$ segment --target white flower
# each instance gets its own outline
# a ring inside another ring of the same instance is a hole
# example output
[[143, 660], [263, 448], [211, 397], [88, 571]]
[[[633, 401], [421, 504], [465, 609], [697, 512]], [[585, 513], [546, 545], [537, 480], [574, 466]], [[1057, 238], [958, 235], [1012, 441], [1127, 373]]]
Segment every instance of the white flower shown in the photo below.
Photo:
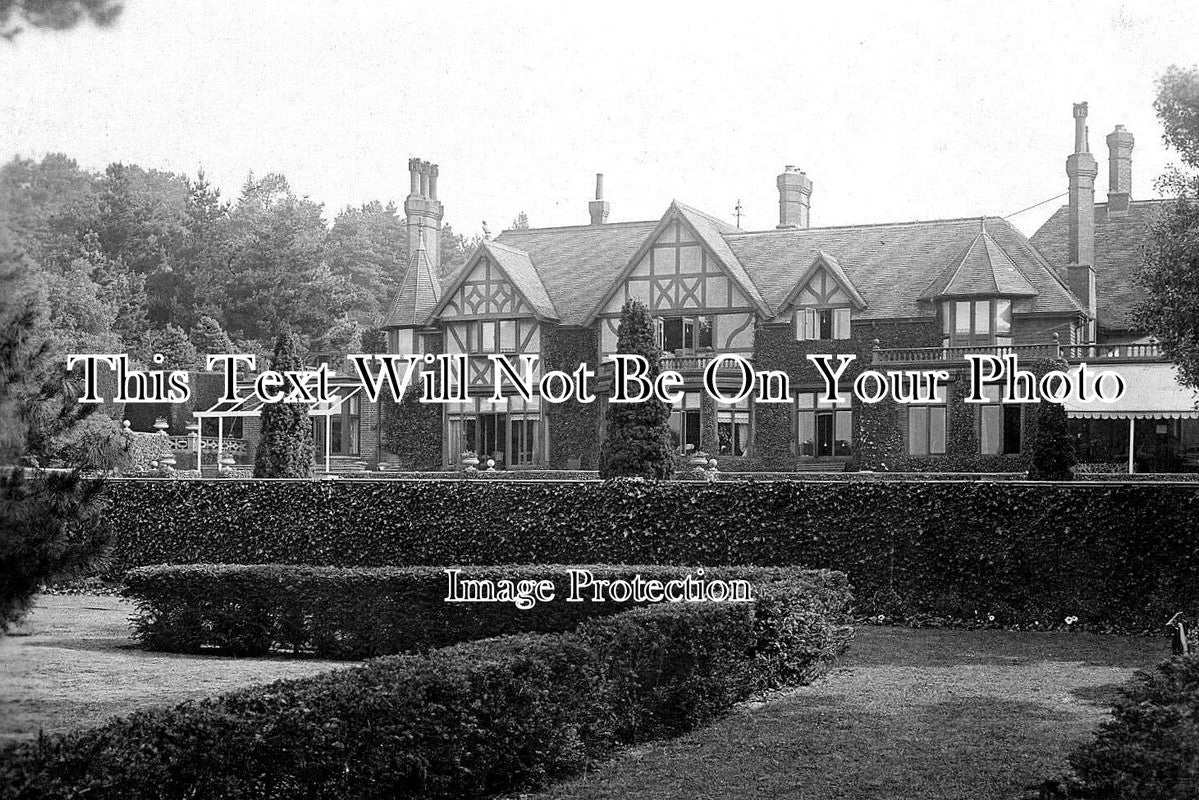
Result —
[[1073, 625], [1078, 621], [1078, 617], [1074, 616], [1067, 616], [1065, 619], [1065, 623], [1068, 625]]

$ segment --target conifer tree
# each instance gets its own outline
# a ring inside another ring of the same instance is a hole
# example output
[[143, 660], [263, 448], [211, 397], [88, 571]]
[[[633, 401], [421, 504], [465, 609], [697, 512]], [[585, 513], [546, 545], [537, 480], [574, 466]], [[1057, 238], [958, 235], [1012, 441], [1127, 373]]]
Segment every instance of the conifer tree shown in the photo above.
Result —
[[200, 316], [190, 331], [190, 338], [198, 354], [200, 362], [198, 366], [203, 369], [205, 359], [211, 355], [236, 353], [235, 345], [217, 320], [206, 314]]
[[39, 587], [50, 578], [83, 572], [93, 564], [106, 544], [108, 531], [100, 516], [102, 505], [99, 480], [85, 480], [78, 471], [44, 471], [38, 468], [53, 450], [55, 441], [79, 429], [81, 422], [96, 408], [75, 403], [60, 356], [50, 344], [45, 299], [29, 288], [27, 259], [13, 247], [5, 229], [0, 225], [0, 632], [4, 632], [23, 616]]
[[1033, 440], [1032, 464], [1029, 473], [1029, 479], [1063, 481], [1072, 480], [1073, 476], [1072, 468], [1076, 463], [1076, 454], [1074, 440], [1069, 430], [1066, 411], [1060, 403], [1041, 401], [1037, 411], [1037, 425]]
[[[308, 416], [308, 403], [263, 403], [261, 417], [261, 439], [256, 453], [254, 478], [306, 478], [312, 476], [314, 452], [311, 421]], [[270, 368], [278, 371], [301, 370], [304, 366], [298, 340], [293, 332], [285, 331], [278, 336]]]
[[[625, 477], [640, 477], [654, 479], [668, 479], [674, 471], [669, 423], [670, 408], [660, 400], [652, 398], [640, 403], [609, 403], [606, 414], [607, 435], [602, 445], [599, 460], [599, 471], [602, 478]], [[659, 375], [661, 351], [656, 341], [653, 321], [645, 304], [635, 300], [628, 300], [623, 308], [618, 331], [617, 352], [640, 355], [649, 362], [648, 378], [652, 381]]]

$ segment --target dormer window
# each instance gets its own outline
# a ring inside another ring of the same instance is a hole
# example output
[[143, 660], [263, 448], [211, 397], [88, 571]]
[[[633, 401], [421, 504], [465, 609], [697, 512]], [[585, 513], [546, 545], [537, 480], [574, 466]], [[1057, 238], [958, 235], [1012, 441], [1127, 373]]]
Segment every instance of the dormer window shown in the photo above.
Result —
[[847, 307], [835, 308], [796, 308], [794, 319], [796, 341], [814, 341], [850, 338], [850, 329], [851, 309]]
[[1010, 344], [1012, 317], [1011, 300], [1006, 298], [965, 298], [945, 300], [942, 304], [943, 334], [949, 347], [989, 346], [1000, 344]]

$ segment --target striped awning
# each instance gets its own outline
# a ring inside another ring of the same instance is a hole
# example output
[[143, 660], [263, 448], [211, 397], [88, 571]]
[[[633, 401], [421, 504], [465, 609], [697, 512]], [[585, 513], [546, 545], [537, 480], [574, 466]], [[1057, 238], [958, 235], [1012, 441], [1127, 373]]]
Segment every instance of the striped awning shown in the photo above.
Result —
[[[1068, 401], [1064, 404], [1068, 417], [1084, 419], [1199, 419], [1199, 411], [1196, 407], [1199, 397], [1194, 390], [1183, 386], [1179, 381], [1176, 366], [1168, 363], [1088, 365], [1088, 373], [1093, 376], [1098, 371], [1110, 371], [1118, 373], [1125, 381], [1125, 393], [1113, 403], [1097, 401], [1087, 403]], [[1077, 374], [1078, 367], [1068, 370], [1072, 376]]]

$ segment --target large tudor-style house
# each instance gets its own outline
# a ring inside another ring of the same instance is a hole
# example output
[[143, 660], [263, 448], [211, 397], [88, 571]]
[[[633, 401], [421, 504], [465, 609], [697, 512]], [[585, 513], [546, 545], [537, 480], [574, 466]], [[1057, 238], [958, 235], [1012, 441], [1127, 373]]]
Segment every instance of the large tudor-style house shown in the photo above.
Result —
[[[405, 202], [410, 252], [406, 274], [382, 324], [391, 353], [465, 353], [469, 400], [443, 405], [402, 406], [381, 413], [347, 385], [344, 400], [317, 416], [318, 450], [336, 462], [409, 469], [455, 469], [467, 450], [501, 468], [594, 469], [604, 432], [604, 404], [611, 372], [600, 366], [596, 403], [551, 403], [512, 396], [493, 404], [490, 353], [506, 353], [518, 372], [520, 354], [537, 355], [539, 368], [571, 371], [582, 362], [597, 367], [615, 350], [621, 308], [630, 297], [646, 304], [655, 321], [665, 367], [683, 373], [686, 389], [670, 415], [674, 442], [681, 459], [700, 451], [717, 459], [721, 471], [843, 469], [847, 462], [865, 469], [1012, 471], [1024, 469], [1036, 416], [1029, 404], [964, 403], [966, 353], [1018, 354], [1024, 366], [1043, 371], [1053, 364], [1106, 364], [1126, 375], [1129, 392], [1115, 405], [1069, 407], [1084, 459], [1146, 470], [1183, 469], [1199, 449], [1193, 397], [1176, 384], [1173, 369], [1129, 319], [1145, 229], [1161, 201], [1131, 201], [1131, 134], [1119, 126], [1108, 136], [1110, 189], [1107, 203], [1094, 203], [1097, 162], [1088, 149], [1085, 102], [1074, 107], [1075, 147], [1066, 164], [1070, 199], [1030, 240], [1003, 218], [993, 216], [820, 228], [808, 224], [814, 185], [805, 173], [789, 166], [778, 176], [779, 224], [775, 229], [748, 232], [675, 200], [657, 220], [611, 223], [600, 175], [586, 225], [505, 231], [476, 248], [465, 265], [446, 280], [438, 280], [441, 204], [437, 197], [438, 167], [414, 158], [410, 163], [411, 191]], [[952, 376], [944, 396], [923, 404], [820, 402], [823, 382], [807, 354], [854, 353], [845, 381], [864, 369], [948, 369]], [[795, 403], [719, 405], [702, 390], [702, 369], [715, 354], [741, 354], [757, 368], [788, 372]]]

